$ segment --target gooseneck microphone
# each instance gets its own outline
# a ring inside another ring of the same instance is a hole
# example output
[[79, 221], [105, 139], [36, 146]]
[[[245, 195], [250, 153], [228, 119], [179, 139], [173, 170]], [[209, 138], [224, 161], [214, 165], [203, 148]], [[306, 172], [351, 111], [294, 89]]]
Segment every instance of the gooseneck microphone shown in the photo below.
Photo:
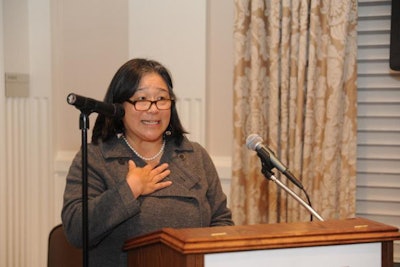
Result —
[[267, 147], [263, 145], [263, 140], [259, 135], [255, 134], [251, 134], [247, 137], [246, 142], [246, 144], [249, 149], [252, 150], [256, 151], [258, 155], [263, 162], [269, 162], [280, 171], [291, 181], [298, 187], [303, 190], [303, 186], [300, 181], [298, 181], [295, 177], [283, 163], [275, 156], [274, 152]]
[[85, 112], [95, 112], [101, 114], [105, 116], [112, 117], [119, 119], [123, 118], [125, 114], [125, 111], [122, 105], [118, 103], [111, 104], [99, 101], [72, 93], [67, 96], [67, 101], [70, 105], [74, 105], [78, 109]]

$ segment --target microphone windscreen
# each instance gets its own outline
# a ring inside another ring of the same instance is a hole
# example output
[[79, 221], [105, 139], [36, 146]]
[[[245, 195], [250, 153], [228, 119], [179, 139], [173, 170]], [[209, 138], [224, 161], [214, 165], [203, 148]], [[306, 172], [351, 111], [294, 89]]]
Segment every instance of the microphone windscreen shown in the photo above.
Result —
[[263, 140], [259, 135], [255, 134], [251, 134], [247, 137], [246, 142], [246, 146], [250, 149], [255, 151], [258, 145], [263, 142]]
[[67, 100], [68, 104], [73, 105], [76, 103], [77, 99], [76, 95], [74, 93], [70, 93], [67, 97]]

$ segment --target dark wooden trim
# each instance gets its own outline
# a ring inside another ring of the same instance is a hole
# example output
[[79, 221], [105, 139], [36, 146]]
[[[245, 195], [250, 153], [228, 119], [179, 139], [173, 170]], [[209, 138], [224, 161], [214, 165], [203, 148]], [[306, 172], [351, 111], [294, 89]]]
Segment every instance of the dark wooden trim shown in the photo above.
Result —
[[382, 244], [382, 266], [388, 267], [393, 265], [393, 240], [400, 239], [400, 233], [398, 228], [362, 218], [352, 218], [354, 219], [291, 223], [267, 224], [236, 226], [178, 229], [166, 228], [159, 231], [129, 240], [125, 242], [124, 250], [128, 252], [129, 266], [146, 266], [163, 267], [169, 266], [184, 267], [189, 266], [202, 267], [204, 263], [204, 254], [212, 253], [287, 248], [354, 244], [378, 242]]

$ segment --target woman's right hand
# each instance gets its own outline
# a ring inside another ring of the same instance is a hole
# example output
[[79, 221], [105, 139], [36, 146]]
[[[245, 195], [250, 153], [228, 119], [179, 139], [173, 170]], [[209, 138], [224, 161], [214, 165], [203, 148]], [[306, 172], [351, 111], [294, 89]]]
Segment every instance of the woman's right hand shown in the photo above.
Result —
[[142, 168], [136, 166], [133, 160], [129, 160], [128, 165], [128, 173], [126, 179], [128, 183], [135, 198], [137, 198], [141, 195], [147, 195], [164, 188], [169, 186], [173, 183], [170, 181], [161, 181], [170, 174], [170, 170], [168, 168], [168, 164], [164, 163], [159, 166], [155, 167], [149, 164]]

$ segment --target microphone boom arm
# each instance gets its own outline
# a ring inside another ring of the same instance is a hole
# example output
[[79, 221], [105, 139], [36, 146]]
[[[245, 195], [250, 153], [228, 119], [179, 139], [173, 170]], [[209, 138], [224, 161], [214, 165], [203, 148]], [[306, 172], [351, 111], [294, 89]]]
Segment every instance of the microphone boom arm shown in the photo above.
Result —
[[271, 180], [275, 182], [275, 183], [289, 194], [294, 198], [314, 216], [321, 221], [324, 221], [324, 219], [308, 204], [294, 192], [274, 176], [270, 169], [272, 169], [270, 165], [265, 163], [261, 160], [262, 164], [262, 172], [266, 178]]

